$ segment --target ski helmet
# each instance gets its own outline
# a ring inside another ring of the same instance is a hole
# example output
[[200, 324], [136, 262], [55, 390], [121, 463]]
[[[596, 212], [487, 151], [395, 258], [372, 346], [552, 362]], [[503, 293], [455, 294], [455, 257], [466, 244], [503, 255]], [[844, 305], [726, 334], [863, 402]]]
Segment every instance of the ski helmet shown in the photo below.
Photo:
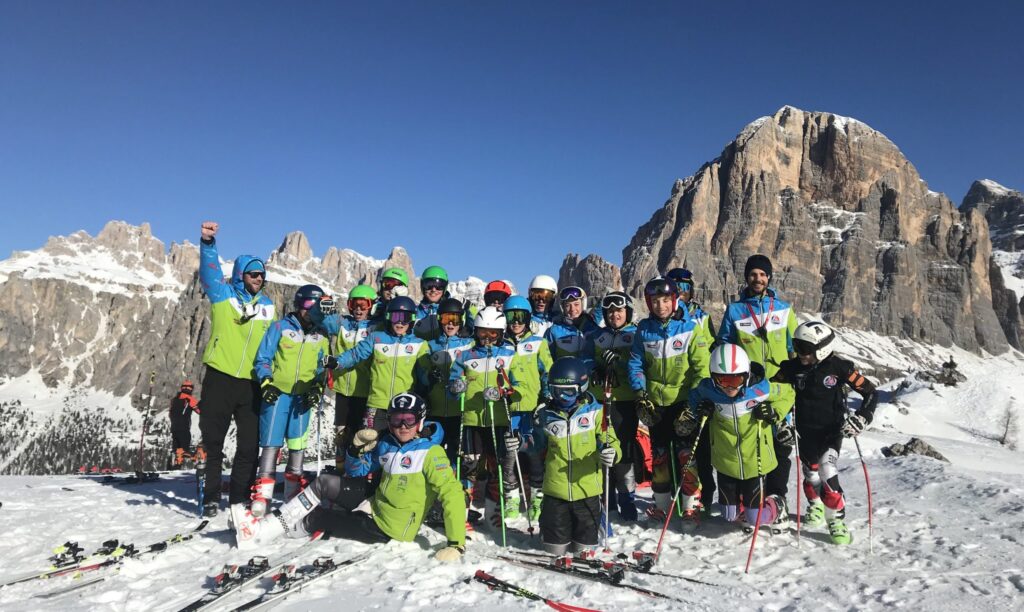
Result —
[[559, 291], [559, 302], [562, 303], [579, 300], [582, 301], [582, 310], [586, 312], [588, 305], [588, 300], [587, 295], [584, 289], [578, 286], [567, 286]]
[[414, 323], [417, 317], [417, 308], [415, 302], [410, 298], [406, 296], [398, 296], [388, 302], [386, 311], [388, 323], [392, 326], [397, 323], [403, 323], [410, 324]]
[[496, 308], [492, 306], [487, 306], [479, 311], [474, 320], [474, 327], [478, 329], [504, 330], [506, 326], [506, 320], [504, 314]]
[[558, 288], [555, 279], [547, 275], [538, 275], [533, 278], [529, 286], [529, 290], [540, 290], [551, 291], [552, 294], [557, 293]]
[[519, 295], [513, 295], [504, 301], [503, 310], [508, 323], [517, 322], [529, 325], [532, 314], [532, 307], [527, 299]]
[[408, 287], [409, 282], [407, 273], [402, 268], [392, 267], [383, 271], [381, 278], [381, 285], [383, 286], [385, 281], [389, 279], [393, 279], [403, 286]]
[[446, 289], [449, 281], [448, 275], [445, 269], [439, 266], [428, 266], [423, 272], [420, 279], [420, 285], [421, 289], [425, 294], [427, 285], [440, 284], [442, 292]]
[[347, 303], [347, 307], [350, 313], [354, 311], [354, 300], [360, 299], [368, 301], [371, 306], [378, 296], [376, 290], [367, 285], [356, 285], [349, 293]]
[[664, 276], [675, 283], [679, 291], [683, 291], [683, 284], [689, 284], [691, 288], [694, 286], [694, 279], [691, 271], [685, 268], [677, 268], [679, 267], [668, 270]]
[[181, 388], [182, 390], [186, 390], [191, 391], [194, 387], [193, 382], [187, 379], [182, 383]]
[[[387, 410], [389, 425], [396, 428], [402, 425], [415, 425], [418, 432], [421, 428], [427, 412], [427, 405], [423, 398], [414, 393], [407, 392], [396, 395], [391, 398]], [[401, 417], [408, 414], [413, 415], [415, 420], [411, 421]]]
[[728, 388], [733, 389], [739, 389], [746, 385], [749, 380], [751, 365], [750, 360], [743, 348], [735, 344], [726, 343], [716, 347], [712, 352], [710, 358], [710, 373], [714, 385], [720, 389]]
[[[633, 321], [634, 312], [633, 301], [631, 296], [621, 291], [615, 291], [606, 295], [601, 301], [602, 310], [606, 312], [611, 309], [625, 308], [627, 317], [626, 320], [627, 325]], [[607, 314], [605, 318], [607, 321]]]
[[799, 325], [794, 332], [793, 341], [793, 349], [800, 355], [815, 355], [818, 361], [822, 361], [829, 357], [833, 352], [832, 344], [836, 337], [835, 332], [825, 323], [818, 321], [809, 321]]
[[647, 282], [644, 288], [644, 294], [646, 303], [649, 311], [653, 311], [652, 304], [652, 297], [660, 295], [666, 295], [671, 297], [674, 305], [678, 300], [678, 289], [676, 285], [672, 280], [661, 277], [657, 277]]
[[484, 300], [485, 306], [497, 302], [503, 303], [513, 292], [509, 284], [501, 280], [496, 280], [488, 283], [485, 288], [484, 293]]
[[566, 356], [558, 359], [552, 364], [548, 377], [548, 385], [555, 399], [564, 407], [568, 407], [576, 403], [578, 397], [588, 390], [589, 384], [589, 370], [578, 357]]
[[293, 301], [293, 305], [296, 310], [311, 310], [319, 301], [324, 295], [323, 289], [316, 285], [309, 284], [301, 286], [296, 292]]

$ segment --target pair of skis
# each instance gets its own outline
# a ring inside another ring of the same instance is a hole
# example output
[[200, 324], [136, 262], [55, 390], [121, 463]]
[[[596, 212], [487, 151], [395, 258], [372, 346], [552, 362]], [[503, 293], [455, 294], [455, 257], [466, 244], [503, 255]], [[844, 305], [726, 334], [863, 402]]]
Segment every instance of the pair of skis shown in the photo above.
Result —
[[[597, 569], [611, 565], [616, 565], [626, 572], [638, 573], [677, 579], [707, 586], [719, 587], [723, 585], [678, 574], [653, 570], [656, 560], [656, 554], [637, 550], [630, 555], [623, 553], [616, 554], [613, 560], [603, 560], [592, 554], [579, 554], [571, 558], [571, 563], [593, 569]], [[515, 550], [511, 551], [517, 555], [544, 560], [553, 563], [560, 558], [547, 553]]]
[[313, 563], [298, 569], [294, 564], [286, 566], [283, 570], [273, 576], [274, 584], [272, 588], [255, 598], [235, 608], [235, 612], [251, 610], [258, 610], [271, 605], [317, 582], [330, 577], [343, 569], [366, 560], [370, 557], [371, 551], [340, 561], [335, 561], [330, 557], [318, 557]]
[[482, 570], [478, 569], [472, 578], [467, 578], [464, 582], [469, 583], [472, 579], [487, 586], [493, 591], [498, 591], [507, 593], [534, 601], [542, 601], [550, 608], [564, 612], [599, 612], [592, 609], [567, 604], [549, 599], [529, 591], [523, 588], [508, 582], [499, 579]]

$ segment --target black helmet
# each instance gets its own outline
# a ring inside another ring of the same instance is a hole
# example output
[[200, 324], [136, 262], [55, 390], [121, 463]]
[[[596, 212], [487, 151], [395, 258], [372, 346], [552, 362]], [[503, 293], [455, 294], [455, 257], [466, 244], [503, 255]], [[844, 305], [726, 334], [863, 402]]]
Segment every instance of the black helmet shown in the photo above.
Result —
[[672, 296], [674, 302], [678, 300], [678, 288], [674, 281], [667, 278], [657, 277], [647, 282], [644, 288], [644, 295], [648, 310], [653, 311], [652, 304], [652, 297], [660, 295]]
[[400, 312], [408, 312], [413, 314], [414, 316], [417, 311], [417, 307], [414, 301], [409, 296], [399, 296], [392, 299], [388, 302], [387, 309], [387, 313]]
[[387, 410], [388, 415], [396, 413], [412, 413], [417, 416], [417, 420], [421, 420], [425, 418], [427, 410], [427, 405], [424, 399], [418, 395], [410, 392], [406, 392], [393, 396], [390, 401]]
[[462, 302], [455, 298], [446, 298], [439, 303], [438, 310], [438, 314], [448, 313], [463, 314], [464, 310], [464, 306]]
[[634, 313], [633, 300], [629, 295], [621, 291], [613, 291], [608, 294], [602, 299], [601, 306], [603, 311], [607, 311], [614, 308], [625, 308], [627, 315], [626, 325], [633, 321]]
[[578, 357], [566, 356], [558, 359], [553, 363], [548, 376], [548, 384], [554, 393], [560, 388], [574, 391], [578, 394], [584, 393], [589, 385], [589, 370]]
[[310, 310], [316, 304], [317, 304], [324, 295], [324, 290], [319, 286], [311, 284], [301, 286], [296, 292], [293, 302], [295, 310]]
[[695, 283], [692, 272], [685, 268], [674, 268], [665, 273], [665, 278], [673, 281], [680, 289], [683, 284], [689, 284], [692, 288]]

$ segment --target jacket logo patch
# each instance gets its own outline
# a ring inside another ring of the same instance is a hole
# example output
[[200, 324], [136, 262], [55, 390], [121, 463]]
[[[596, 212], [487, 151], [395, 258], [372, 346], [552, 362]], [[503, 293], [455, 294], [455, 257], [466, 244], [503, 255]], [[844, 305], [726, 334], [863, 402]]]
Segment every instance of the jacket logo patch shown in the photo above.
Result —
[[381, 348], [383, 353], [387, 353], [389, 351], [389, 347], [385, 346]]
[[406, 468], [407, 468], [411, 467], [412, 463], [412, 458], [408, 456], [404, 456], [400, 462], [401, 467]]
[[678, 340], [674, 340], [673, 345], [672, 345], [674, 349], [681, 349], [683, 345], [682, 341]]
[[824, 378], [823, 383], [825, 387], [830, 389], [835, 387], [838, 382], [837, 376], [830, 375]]
[[624, 341], [628, 343], [632, 343], [632, 334], [627, 334], [623, 336]]
[[532, 351], [533, 349], [533, 344], [527, 343], [524, 348], [528, 351]]
[[473, 361], [469, 363], [470, 367], [474, 369], [478, 369], [479, 365], [479, 363], [475, 361]]
[[781, 318], [777, 315], [773, 315], [771, 319], [771, 323], [777, 324], [781, 323]]
[[413, 346], [411, 345], [407, 345], [405, 348], [405, 352], [408, 353], [412, 353], [413, 351]]
[[753, 409], [756, 405], [757, 407], [758, 402], [754, 400], [749, 400], [746, 404], [746, 408], [751, 409]]
[[752, 322], [748, 321], [741, 321], [737, 322], [737, 327], [750, 327], [753, 325]]
[[497, 359], [496, 362], [496, 367], [499, 368], [504, 368], [505, 364], [504, 360], [502, 359]]
[[588, 418], [584, 416], [580, 418], [579, 423], [580, 426], [583, 427], [589, 426], [590, 422]]

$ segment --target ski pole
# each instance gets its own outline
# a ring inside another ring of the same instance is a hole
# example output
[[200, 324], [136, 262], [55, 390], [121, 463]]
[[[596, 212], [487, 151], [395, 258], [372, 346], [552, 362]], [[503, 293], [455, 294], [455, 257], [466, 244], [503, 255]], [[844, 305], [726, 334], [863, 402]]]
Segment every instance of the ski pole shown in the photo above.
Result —
[[796, 474], [796, 515], [797, 541], [798, 549], [801, 545], [801, 522], [802, 518], [801, 513], [802, 487], [802, 463], [800, 457], [799, 440], [799, 436], [796, 430], [796, 407], [794, 406], [791, 413], [793, 421], [795, 456], [797, 465]]
[[[608, 541], [610, 526], [610, 489], [611, 485], [610, 474], [611, 468], [605, 465], [604, 470], [605, 474], [604, 501], [604, 530], [603, 534], [604, 548], [605, 553], [610, 552]], [[602, 430], [604, 438], [604, 448], [608, 447], [608, 438], [609, 414], [611, 406], [612, 389], [611, 382], [611, 373], [609, 372], [605, 377], [603, 388], [604, 398], [604, 403], [602, 407], [603, 418], [602, 419]]]
[[[654, 565], [658, 561], [663, 544], [665, 535], [673, 512], [673, 507], [678, 499], [682, 486], [681, 482], [679, 487], [672, 501], [664, 523], [662, 531], [659, 537], [658, 545], [654, 557]], [[702, 432], [709, 416], [703, 415], [699, 424], [694, 442], [690, 450], [690, 454], [686, 465], [684, 468], [684, 472], [688, 470], [694, 461]]]
[[[532, 520], [530, 516], [527, 493], [522, 473], [521, 464], [518, 453], [516, 453], [514, 463], [519, 484], [520, 492], [523, 502], [526, 507], [526, 516], [528, 524], [528, 533], [531, 537], [535, 534]], [[503, 395], [504, 405], [510, 428], [510, 433], [512, 428], [512, 418], [507, 396]], [[503, 368], [499, 368], [499, 382], [503, 378], [511, 389], [511, 384], [509, 379]]]
[[145, 453], [144, 448], [145, 436], [148, 424], [148, 420], [153, 408], [153, 391], [156, 372], [151, 370], [149, 385], [149, 390], [148, 401], [149, 405], [147, 410], [144, 414], [138, 454], [137, 459], [137, 472], [141, 475], [144, 470], [144, 459]]
[[[504, 512], [505, 512], [504, 501], [504, 491], [502, 469], [497, 457], [497, 448], [498, 448], [493, 406], [493, 399], [488, 398], [487, 400], [492, 436], [492, 443], [495, 460], [499, 492], [499, 507], [502, 536], [502, 546], [507, 548], [507, 543]], [[486, 393], [484, 395], [491, 395]]]
[[463, 443], [464, 429], [465, 396], [465, 391], [460, 394], [460, 416], [459, 433], [457, 445], [457, 467], [456, 471], [457, 479], [461, 482], [461, 464]]
[[757, 419], [757, 433], [756, 448], [757, 468], [759, 484], [759, 501], [758, 510], [755, 523], [755, 527], [752, 538], [745, 569], [745, 573], [749, 573], [749, 569], [756, 542], [757, 536], [760, 528], [764, 503], [764, 476], [762, 470], [761, 447], [762, 439], [762, 422]]
[[868, 507], [869, 544], [869, 552], [873, 555], [873, 508], [872, 495], [867, 467], [857, 437], [853, 437], [862, 467], [865, 479], [867, 493]]
[[673, 500], [672, 507], [674, 507], [680, 517], [684, 515], [681, 507], [678, 503], [678, 498], [681, 492], [682, 484], [679, 477], [676, 464], [677, 458], [675, 451], [674, 441], [670, 441], [669, 454], [669, 459], [672, 477], [673, 485], [676, 491]]

